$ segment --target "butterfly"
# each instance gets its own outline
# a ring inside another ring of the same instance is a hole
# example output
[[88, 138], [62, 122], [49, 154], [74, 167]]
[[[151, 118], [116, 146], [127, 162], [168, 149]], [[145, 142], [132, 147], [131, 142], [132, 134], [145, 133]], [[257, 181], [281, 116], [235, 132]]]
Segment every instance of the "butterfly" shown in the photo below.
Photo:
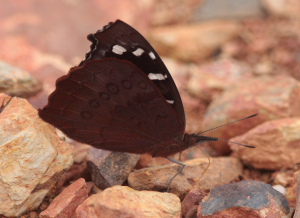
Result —
[[97, 148], [113, 151], [134, 153], [138, 154], [149, 153], [154, 157], [161, 156], [181, 165], [180, 169], [171, 181], [179, 174], [185, 165], [169, 157], [171, 155], [206, 141], [217, 141], [218, 138], [185, 133], [185, 127], [186, 123], [184, 109], [180, 95], [170, 73], [157, 53], [143, 36], [133, 28], [121, 20], [110, 23], [95, 33], [87, 36], [92, 43], [90, 49], [85, 58], [78, 66], [71, 68], [68, 74], [58, 79], [56, 83], [56, 90], [49, 96], [48, 103], [45, 107], [39, 110], [39, 116], [45, 121], [58, 128], [69, 137], [77, 141], [91, 145]]

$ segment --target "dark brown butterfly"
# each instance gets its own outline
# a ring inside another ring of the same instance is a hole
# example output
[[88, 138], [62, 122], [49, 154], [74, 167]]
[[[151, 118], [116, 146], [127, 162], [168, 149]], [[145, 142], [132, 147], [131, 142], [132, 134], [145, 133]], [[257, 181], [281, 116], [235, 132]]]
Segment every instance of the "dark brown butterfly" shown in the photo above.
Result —
[[[201, 142], [219, 140], [216, 138], [185, 133], [185, 115], [181, 99], [176, 86], [170, 74], [159, 56], [143, 36], [129, 25], [117, 19], [116, 22], [108, 24], [94, 34], [90, 34], [88, 38], [92, 43], [90, 52], [86, 53], [86, 58], [76, 67], [71, 68], [68, 74], [58, 79], [56, 83], [56, 90], [50, 95], [48, 104], [43, 109], [39, 110], [39, 114], [42, 119], [63, 131], [67, 136], [80, 142], [86, 143], [98, 148], [114, 151], [135, 153], [140, 154], [149, 153], [155, 156], [165, 157], [184, 150]], [[181, 171], [185, 165], [168, 157], [171, 161], [181, 164]]]

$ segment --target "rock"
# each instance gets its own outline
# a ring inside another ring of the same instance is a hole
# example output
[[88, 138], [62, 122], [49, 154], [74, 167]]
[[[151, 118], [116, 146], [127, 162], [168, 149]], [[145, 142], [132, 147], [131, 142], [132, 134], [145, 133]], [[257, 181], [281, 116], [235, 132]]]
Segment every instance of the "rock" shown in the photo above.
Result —
[[91, 146], [86, 144], [80, 143], [78, 142], [74, 142], [73, 144], [75, 143], [74, 148], [74, 162], [79, 164], [85, 161], [86, 161], [87, 155], [89, 150]]
[[233, 59], [228, 58], [224, 58], [211, 62], [200, 65], [198, 69], [193, 72], [189, 80], [187, 87], [188, 91], [193, 95], [205, 102], [209, 103], [223, 92], [227, 88], [233, 86], [238, 83], [244, 82], [248, 80], [253, 77], [251, 68], [247, 64]]
[[285, 196], [287, 192], [285, 187], [281, 185], [273, 185], [272, 187], [283, 195]]
[[209, 22], [184, 25], [180, 25], [168, 27], [162, 27], [154, 28], [149, 38], [153, 47], [156, 48], [157, 52], [161, 55], [163, 55], [177, 59], [190, 62], [198, 62], [210, 56], [225, 42], [231, 39], [237, 35], [240, 29], [240, 25], [236, 22], [232, 21], [213, 21]]
[[66, 143], [60, 140], [56, 133], [54, 128], [40, 119], [37, 112], [25, 99], [21, 99], [16, 97], [12, 98], [4, 94], [0, 94], [0, 105], [1, 110], [0, 117], [0, 133], [1, 137], [0, 148], [0, 172], [1, 176], [0, 181], [0, 214], [7, 216], [18, 216], [27, 211], [36, 209], [40, 205], [46, 194], [60, 181], [64, 179], [63, 173], [73, 164], [72, 153], [72, 148]]
[[[227, 90], [223, 93], [209, 105], [203, 120], [203, 130], [210, 129], [248, 116], [253, 114], [260, 113], [256, 117], [235, 123], [227, 127], [218, 128], [212, 131], [209, 135], [223, 139], [229, 139], [242, 134], [254, 127], [268, 120], [273, 120], [283, 118], [300, 116], [300, 101], [298, 100], [300, 97], [300, 83], [296, 80], [287, 76], [274, 76], [272, 77], [266, 76], [253, 79], [246, 82], [242, 82]], [[211, 142], [208, 144], [216, 149], [219, 154], [228, 154], [230, 151], [229, 147], [226, 142]]]
[[298, 18], [299, 18], [299, 14], [300, 2], [297, 0], [290, 0], [286, 1], [278, 0], [262, 0], [262, 3], [265, 8], [271, 15], [283, 17]]
[[27, 72], [18, 68], [12, 66], [4, 62], [0, 61], [0, 93], [5, 93], [12, 96], [17, 96], [27, 98], [31, 96], [35, 95], [42, 90], [42, 84], [38, 80], [34, 78]]
[[87, 163], [92, 175], [92, 179], [95, 184], [98, 188], [103, 189], [116, 185], [122, 185], [128, 177], [134, 168], [138, 160], [140, 155], [128, 153], [120, 152], [115, 152], [104, 150], [99, 149], [91, 147], [88, 154], [87, 159]]
[[152, 13], [151, 24], [154, 26], [160, 25], [161, 26], [171, 24], [185, 23], [189, 20], [190, 20], [191, 15], [194, 11], [197, 6], [202, 4], [203, 0], [191, 0], [179, 1], [169, 0], [165, 0], [163, 1], [159, 1], [155, 2], [154, 6], [154, 10]]
[[76, 217], [75, 211], [78, 206], [86, 199], [88, 198], [87, 184], [86, 184], [84, 179], [81, 178], [76, 181], [63, 190], [52, 202], [49, 207], [40, 214], [40, 218], [53, 218], [72, 217]]
[[245, 164], [250, 165], [258, 169], [279, 170], [283, 168], [291, 168], [300, 163], [300, 136], [299, 132], [300, 128], [300, 117], [296, 117], [294, 118], [288, 118], [275, 120], [271, 121], [267, 121], [258, 126], [244, 134], [230, 139], [230, 140], [241, 143], [248, 144], [255, 146], [255, 149], [248, 149], [238, 145], [230, 144], [230, 146], [233, 151], [232, 155], [241, 159]]
[[77, 217], [84, 218], [121, 218], [125, 217], [138, 218], [145, 218], [149, 217], [162, 218], [180, 218], [181, 208], [180, 201], [178, 197], [172, 194], [168, 193], [163, 193], [148, 191], [136, 191], [128, 187], [124, 186], [113, 186], [115, 187], [108, 188], [101, 193], [97, 194], [91, 196], [82, 203], [76, 210]]
[[291, 208], [295, 208], [297, 207], [297, 203], [299, 200], [298, 198], [297, 200], [297, 195], [299, 195], [299, 183], [300, 185], [299, 178], [300, 172], [299, 170], [294, 173], [294, 180], [290, 186], [286, 188], [287, 193], [286, 194], [285, 196], [288, 201]]
[[194, 13], [192, 16], [192, 20], [197, 21], [201, 20], [216, 19], [232, 19], [254, 17], [258, 17], [263, 15], [263, 9], [261, 5], [261, 1], [259, 0], [250, 0], [252, 1], [244, 0], [221, 0], [223, 1], [215, 0], [207, 0], [201, 5], [197, 8], [196, 8]]
[[[183, 199], [188, 192], [193, 188], [197, 188], [198, 187], [204, 190], [211, 189], [215, 186], [228, 183], [238, 178], [242, 173], [242, 165], [238, 159], [230, 157], [222, 157], [218, 158], [211, 158], [211, 163], [207, 171], [204, 172], [208, 165], [208, 158], [203, 158], [195, 159], [184, 162], [186, 166], [183, 170], [172, 182], [170, 188], [170, 192], [175, 194]], [[130, 174], [128, 178], [128, 185], [136, 190], [145, 190], [166, 191], [172, 177], [179, 171], [179, 164], [172, 164], [163, 166], [140, 169]], [[202, 179], [198, 179], [202, 176]]]
[[191, 189], [182, 202], [182, 217], [185, 218], [192, 218], [197, 216], [197, 211], [199, 204], [206, 195], [201, 189]]
[[287, 218], [290, 209], [287, 202], [283, 195], [274, 189], [269, 185], [258, 181], [250, 180], [215, 187], [211, 192], [201, 203], [198, 209], [198, 217], [205, 218], [231, 217], [233, 218], [240, 217], [255, 218], [276, 217]]

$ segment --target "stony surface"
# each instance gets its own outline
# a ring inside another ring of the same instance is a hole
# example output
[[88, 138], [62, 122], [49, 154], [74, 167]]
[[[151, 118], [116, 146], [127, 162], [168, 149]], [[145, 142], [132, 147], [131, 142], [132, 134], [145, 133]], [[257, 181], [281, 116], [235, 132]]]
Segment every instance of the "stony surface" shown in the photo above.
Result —
[[278, 170], [284, 168], [291, 168], [295, 165], [300, 163], [300, 136], [299, 132], [300, 128], [300, 120], [299, 116], [294, 118], [288, 118], [275, 120], [271, 121], [267, 121], [256, 127], [243, 135], [233, 138], [230, 140], [237, 142], [246, 144], [250, 144], [256, 147], [255, 149], [247, 149], [241, 146], [231, 144], [230, 146], [233, 151], [233, 155], [241, 159], [245, 164], [250, 165], [254, 167], [259, 169]]
[[85, 180], [81, 178], [76, 181], [63, 190], [52, 202], [49, 207], [40, 214], [40, 218], [53, 218], [76, 217], [75, 211], [78, 206], [86, 199], [88, 198], [88, 194], [87, 185], [85, 182]]
[[[203, 130], [210, 129], [253, 114], [259, 113], [259, 115], [250, 119], [232, 124], [227, 128], [219, 128], [210, 132], [210, 135], [216, 137], [223, 139], [229, 139], [235, 136], [241, 135], [257, 125], [265, 121], [288, 117], [300, 116], [300, 101], [298, 100], [300, 97], [300, 83], [296, 80], [287, 76], [266, 76], [253, 79], [246, 82], [242, 82], [231, 88], [226, 90], [225, 92], [212, 102], [206, 112], [203, 122]], [[215, 147], [220, 154], [228, 154], [230, 150], [226, 142], [211, 142], [210, 145]]]
[[197, 213], [198, 207], [202, 200], [206, 195], [203, 190], [199, 189], [193, 189], [189, 191], [189, 192], [183, 200], [182, 203], [182, 210], [181, 210], [183, 218], [192, 218], [197, 216]]
[[163, 193], [148, 191], [136, 191], [128, 187], [124, 186], [115, 186], [105, 190], [101, 193], [97, 194], [91, 196], [80, 205], [76, 210], [77, 217], [86, 218], [96, 218], [100, 217], [105, 218], [123, 218], [127, 217], [138, 218], [156, 217], [157, 218], [180, 218], [181, 208], [180, 202], [179, 198], [172, 194], [168, 193]]
[[201, 20], [216, 19], [228, 19], [239, 18], [254, 17], [258, 17], [263, 15], [263, 9], [260, 0], [250, 0], [252, 1], [244, 0], [221, 0], [223, 1], [215, 0], [210, 0], [206, 1], [196, 9], [192, 17], [192, 20], [197, 21]]
[[[214, 8], [206, 6], [218, 2], [214, 0], [188, 0], [184, 1], [176, 0], [148, 1], [122, 0], [108, 1], [102, 0], [80, 1], [48, 1], [28, 0], [21, 3], [13, 1], [3, 1], [0, 8], [1, 44], [0, 59], [23, 70], [27, 71], [45, 83], [44, 92], [29, 100], [37, 108], [45, 105], [49, 94], [53, 89], [56, 79], [67, 72], [69, 68], [80, 63], [90, 43], [86, 39], [86, 34], [94, 32], [109, 22], [118, 18], [127, 22], [139, 31], [148, 39], [152, 29], [151, 25], [169, 24], [170, 30], [175, 29], [188, 37], [182, 37], [177, 41], [178, 45], [168, 48], [153, 45], [157, 50], [162, 48], [165, 56], [178, 57], [189, 62], [177, 62], [173, 66], [166, 63], [179, 89], [183, 102], [187, 119], [187, 132], [196, 132], [207, 129], [208, 125], [201, 126], [203, 115], [207, 105], [198, 99], [199, 94], [192, 94], [187, 91], [187, 82], [194, 79], [194, 75], [199, 71], [195, 66], [200, 63], [209, 65], [222, 57], [231, 58], [238, 63], [242, 62], [250, 66], [255, 76], [269, 75], [273, 78], [277, 75], [288, 75], [300, 81], [300, 64], [299, 60], [300, 40], [299, 34], [300, 24], [299, 17], [300, 13], [298, 0], [261, 0], [267, 10], [267, 16], [262, 18], [255, 17], [234, 21], [240, 29], [230, 39], [214, 45], [213, 53], [201, 53], [207, 50], [199, 40], [205, 40], [205, 31], [192, 34], [187, 30], [191, 24], [196, 26], [197, 22], [191, 21], [195, 15], [201, 15], [197, 12], [205, 11], [208, 17], [224, 16], [223, 7]], [[245, 167], [241, 178], [246, 179], [252, 178], [273, 184], [282, 184], [287, 190], [286, 197], [289, 201], [291, 207], [295, 207], [297, 182], [289, 180], [291, 176], [285, 172], [293, 172], [299, 170], [299, 166], [295, 164], [292, 168], [273, 171], [268, 171]], [[79, 148], [76, 152], [76, 163], [69, 172], [55, 174], [50, 181], [38, 186], [35, 190], [45, 189], [49, 190], [58, 179], [60, 184], [55, 185], [60, 187], [65, 178], [69, 181], [82, 177], [91, 182], [90, 174], [86, 169], [86, 148]], [[290, 105], [281, 100], [281, 93], [291, 89], [273, 89], [273, 93], [261, 101], [270, 105], [260, 113], [269, 115], [271, 120], [284, 118], [273, 113], [280, 110], [282, 114], [290, 114]], [[244, 93], [236, 107], [241, 107], [241, 115], [224, 120], [224, 111], [227, 115], [226, 106], [210, 112], [221, 118], [221, 122], [216, 125], [245, 116], [247, 102], [243, 101], [249, 96]], [[41, 210], [45, 210], [51, 201], [53, 193], [61, 189], [57, 187], [56, 191], [48, 192], [47, 197], [42, 203], [38, 210], [30, 211], [19, 218], [37, 218]], [[238, 11], [242, 16], [252, 11], [236, 10], [236, 5], [241, 4], [242, 7], [258, 1], [232, 0], [228, 16], [232, 17]], [[249, 126], [246, 131], [267, 120], [263, 119], [258, 122], [249, 120], [236, 127], [228, 126], [229, 132]], [[170, 162], [163, 158], [148, 158], [148, 162], [140, 167], [168, 164]], [[196, 148], [187, 150], [182, 154], [183, 160], [202, 156]], [[210, 40], [219, 40], [222, 32], [214, 32], [204, 43], [211, 46]], [[214, 147], [203, 144], [210, 154], [217, 155], [220, 150], [215, 151]], [[284, 106], [280, 108], [272, 104], [272, 99], [282, 101]], [[205, 81], [211, 81], [205, 78], [198, 85], [206, 86]], [[200, 53], [198, 54], [191, 48], [193, 44]], [[210, 22], [201, 21], [205, 24], [216, 26]], [[240, 215], [244, 217], [250, 217], [250, 213]], [[1, 99], [4, 104], [10, 99]], [[291, 104], [299, 102], [297, 97]], [[101, 191], [94, 186], [95, 193]], [[219, 5], [228, 2], [224, 0]], [[175, 27], [185, 27], [180, 30]], [[267, 87], [273, 87], [271, 82]], [[201, 6], [207, 8], [202, 11]], [[257, 96], [264, 93], [260, 91]], [[230, 82], [224, 79], [224, 83]], [[228, 70], [225, 65], [223, 69]]]
[[0, 92], [6, 93], [7, 94], [11, 96], [25, 97], [29, 97], [37, 94], [42, 88], [41, 82], [40, 82], [34, 78], [27, 72], [18, 68], [12, 66], [4, 62], [0, 61]]
[[262, 0], [262, 3], [265, 8], [268, 12], [269, 13], [276, 16], [282, 17], [299, 18], [299, 14], [300, 2], [297, 0], [289, 0], [285, 1], [277, 0]]
[[91, 147], [88, 154], [87, 159], [87, 163], [91, 173], [92, 179], [95, 184], [98, 188], [103, 189], [116, 185], [122, 185], [128, 177], [133, 170], [138, 160], [140, 155], [127, 153], [117, 152], [113, 152], [99, 149]]
[[204, 1], [202, 0], [187, 0], [183, 1], [179, 0], [162, 0], [164, 1], [159, 1], [155, 2], [152, 15], [151, 24], [156, 25], [154, 26], [161, 25], [159, 26], [170, 24], [186, 23], [187, 21], [191, 19], [191, 15], [195, 10], [196, 7], [202, 5]]
[[181, 25], [164, 27], [160, 27], [153, 29], [149, 38], [151, 43], [157, 50], [160, 55], [167, 55], [174, 58], [185, 61], [192, 61], [199, 62], [213, 54], [220, 45], [236, 36], [240, 28], [239, 24], [234, 21], [213, 21], [209, 22], [185, 25]]
[[0, 182], [0, 214], [8, 216], [18, 216], [26, 211], [36, 209], [40, 204], [45, 196], [55, 185], [59, 181], [63, 180], [62, 174], [71, 166], [73, 161], [72, 156], [72, 148], [67, 144], [60, 140], [56, 134], [53, 127], [43, 121], [39, 118], [36, 110], [25, 100], [17, 97], [12, 98], [0, 93], [1, 110], [0, 117], [0, 133], [1, 137], [0, 150], [0, 173], [1, 177]]
[[201, 203], [198, 209], [198, 217], [207, 218], [232, 217], [232, 218], [239, 217], [261, 218], [268, 217], [276, 217], [287, 218], [287, 214], [289, 213], [289, 208], [288, 203], [282, 194], [277, 191], [267, 184], [257, 181], [250, 180], [215, 187], [211, 192]]
[[252, 71], [250, 67], [245, 63], [229, 58], [223, 58], [218, 60], [200, 65], [198, 69], [193, 71], [187, 86], [188, 91], [199, 99], [203, 101], [208, 103], [220, 95], [226, 88], [230, 88], [236, 84], [241, 83], [248, 80], [253, 77]]
[[[230, 157], [221, 157], [219, 158], [211, 158], [211, 163], [207, 171], [203, 174], [208, 165], [208, 158], [203, 158], [195, 159], [184, 162], [186, 166], [182, 172], [172, 181], [170, 188], [170, 192], [175, 194], [183, 199], [188, 192], [193, 188], [199, 187], [204, 190], [211, 189], [217, 185], [228, 183], [238, 178], [242, 173], [242, 165], [238, 159]], [[179, 168], [178, 164], [174, 164], [170, 165], [167, 165], [156, 167], [140, 169], [130, 174], [128, 180], [129, 186], [137, 190], [147, 190], [166, 191], [171, 178], [178, 172]], [[202, 176], [202, 179], [198, 179]]]

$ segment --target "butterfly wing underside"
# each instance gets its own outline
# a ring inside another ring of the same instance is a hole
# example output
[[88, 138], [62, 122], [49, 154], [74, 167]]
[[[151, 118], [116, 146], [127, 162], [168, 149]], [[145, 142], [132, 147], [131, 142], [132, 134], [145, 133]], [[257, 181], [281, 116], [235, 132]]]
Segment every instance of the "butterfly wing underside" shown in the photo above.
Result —
[[82, 65], [86, 60], [97, 60], [108, 57], [113, 57], [122, 60], [127, 60], [129, 61], [141, 69], [143, 73], [149, 77], [150, 74], [157, 76], [150, 77], [161, 93], [165, 98], [169, 102], [176, 112], [184, 128], [185, 128], [185, 115], [182, 101], [176, 86], [169, 72], [160, 57], [144, 37], [140, 33], [130, 26], [122, 21], [118, 20], [113, 23], [110, 23], [94, 34], [90, 34], [88, 38], [92, 43], [90, 52], [86, 53], [86, 59], [79, 64]]
[[165, 102], [166, 100], [159, 90], [140, 69], [130, 62], [119, 60], [112, 58], [104, 58], [99, 60], [93, 60], [87, 61], [80, 67], [72, 68], [68, 74], [58, 79], [56, 85], [56, 90], [50, 95], [48, 105], [38, 112], [41, 118], [63, 131], [66, 135], [75, 140], [95, 146], [95, 147], [114, 151], [138, 153], [155, 153], [156, 150], [163, 145], [170, 144], [174, 136], [184, 132], [184, 127], [171, 105]]

